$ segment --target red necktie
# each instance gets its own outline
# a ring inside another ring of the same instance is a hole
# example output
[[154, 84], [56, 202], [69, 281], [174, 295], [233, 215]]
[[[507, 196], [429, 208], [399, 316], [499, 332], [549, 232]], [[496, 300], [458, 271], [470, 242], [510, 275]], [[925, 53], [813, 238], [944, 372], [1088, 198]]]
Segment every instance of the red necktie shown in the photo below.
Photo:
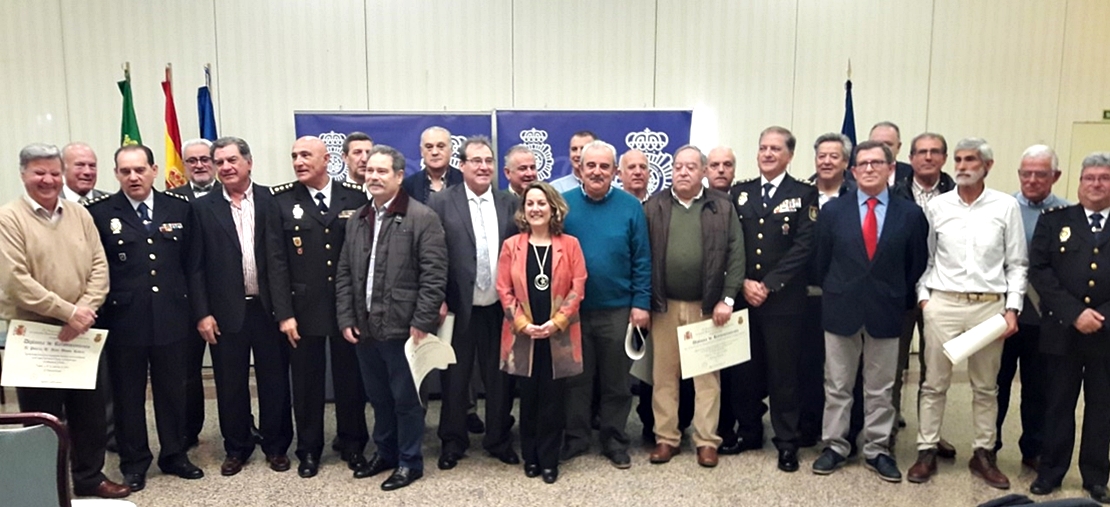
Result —
[[873, 259], [877, 247], [878, 235], [878, 230], [877, 219], [875, 211], [878, 201], [875, 197], [871, 197], [866, 202], [868, 209], [863, 222], [862, 231], [866, 249], [869, 260]]

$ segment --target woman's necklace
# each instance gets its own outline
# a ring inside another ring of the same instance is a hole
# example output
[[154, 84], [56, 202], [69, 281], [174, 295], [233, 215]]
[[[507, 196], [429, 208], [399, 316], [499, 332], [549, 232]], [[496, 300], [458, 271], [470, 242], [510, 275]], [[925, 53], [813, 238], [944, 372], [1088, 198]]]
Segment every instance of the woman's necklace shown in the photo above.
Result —
[[537, 290], [541, 291], [545, 291], [549, 288], [550, 282], [550, 278], [544, 273], [544, 269], [550, 248], [551, 247], [546, 248], [543, 255], [543, 258], [541, 259], [536, 245], [532, 245], [532, 248], [539, 266], [539, 274], [536, 275], [534, 279], [534, 285]]

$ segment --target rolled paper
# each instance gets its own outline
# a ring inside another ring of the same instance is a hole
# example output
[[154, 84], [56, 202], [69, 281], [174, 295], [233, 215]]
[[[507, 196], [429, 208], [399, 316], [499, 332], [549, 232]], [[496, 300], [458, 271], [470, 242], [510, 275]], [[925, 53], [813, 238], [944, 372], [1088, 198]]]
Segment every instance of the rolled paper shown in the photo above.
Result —
[[1007, 322], [1001, 314], [996, 314], [962, 334], [947, 342], [943, 346], [943, 352], [953, 364], [963, 361], [1003, 335], [1007, 328]]

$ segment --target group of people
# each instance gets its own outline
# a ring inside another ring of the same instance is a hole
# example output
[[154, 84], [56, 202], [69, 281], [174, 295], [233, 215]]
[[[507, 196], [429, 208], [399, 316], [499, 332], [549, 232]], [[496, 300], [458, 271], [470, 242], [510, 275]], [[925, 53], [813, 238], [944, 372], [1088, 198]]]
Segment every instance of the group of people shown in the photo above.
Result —
[[[636, 386], [651, 464], [667, 463], [680, 453], [683, 430], [692, 423], [697, 464], [713, 468], [720, 456], [763, 448], [763, 417], [769, 410], [780, 471], [798, 471], [798, 449], [823, 444], [811, 471], [830, 475], [862, 450], [864, 465], [888, 482], [902, 481], [892, 442], [903, 425], [901, 391], [915, 327], [921, 335], [917, 459], [906, 473], [909, 482], [927, 482], [937, 471], [937, 458], [956, 455], [940, 433], [953, 369], [942, 345], [995, 314], [1004, 316], [1007, 331], [968, 360], [975, 434], [969, 469], [992, 487], [1011, 486], [995, 461], [1013, 377], [1021, 370], [1022, 463], [1038, 471], [1031, 492], [1044, 495], [1059, 487], [1071, 460], [1079, 386], [1087, 396], [1079, 468], [1092, 498], [1110, 504], [1106, 486], [1110, 465], [1110, 333], [1103, 324], [1110, 298], [1102, 220], [1110, 217], [1110, 154], [1096, 153], [1084, 159], [1075, 207], [1050, 192], [1060, 173], [1053, 150], [1038, 144], [1023, 153], [1015, 197], [986, 187], [994, 156], [985, 140], [967, 137], [954, 146], [955, 177], [942, 171], [950, 153], [944, 136], [926, 131], [910, 142], [910, 165], [895, 161], [902, 144], [896, 124], [882, 121], [858, 147], [837, 132], [817, 137], [814, 176], [804, 181], [787, 174], [797, 142], [790, 130], [771, 126], [760, 134], [756, 178], [735, 183], [736, 156], [727, 146], [704, 152], [691, 144], [674, 150], [672, 186], [648, 196], [651, 167], [638, 149], [622, 153], [587, 130], [569, 140], [573, 175], [549, 184], [537, 180], [535, 154], [523, 144], [507, 150], [502, 165], [507, 191], [495, 189], [496, 156], [489, 138], [469, 137], [454, 151], [450, 131], [432, 126], [420, 136], [423, 169], [405, 178], [405, 156], [359, 132], [348, 134], [341, 150], [351, 179], [334, 182], [326, 170], [331, 156], [320, 138], [298, 138], [290, 151], [296, 181], [268, 188], [253, 182], [251, 148], [240, 138], [188, 141], [182, 151], [190, 183], [163, 193], [152, 188], [158, 170], [149, 147], [124, 145], [113, 156], [119, 193], [96, 195], [96, 157], [87, 145], [28, 145], [19, 155], [26, 195], [0, 209], [0, 253], [11, 268], [0, 272], [0, 316], [58, 324], [66, 342], [96, 326], [110, 330], [105, 356], [108, 387], [94, 390], [18, 388], [20, 408], [65, 415], [73, 438], [72, 472], [76, 494], [118, 498], [143, 488], [153, 457], [146, 438], [145, 395], [149, 372], [163, 472], [190, 480], [204, 476], [186, 455], [204, 424], [200, 371], [206, 345], [211, 352], [225, 457], [220, 474], [236, 475], [260, 445], [271, 470], [286, 472], [295, 430], [299, 476], [316, 476], [324, 448], [325, 365], [330, 348], [337, 434], [331, 446], [359, 479], [390, 471], [382, 490], [400, 489], [423, 477], [424, 406], [405, 357], [405, 340], [423, 341], [453, 315], [452, 346], [458, 361], [441, 373], [438, 469], [455, 469], [466, 456], [474, 427], [475, 367], [485, 394], [484, 451], [552, 484], [562, 464], [592, 450], [595, 429], [601, 453], [615, 468], [630, 468], [628, 421], [633, 401], [624, 336], [633, 328], [647, 337], [649, 381]], [[717, 325], [748, 308], [751, 361], [682, 381], [678, 327], [710, 318]], [[102, 474], [107, 421], [114, 421], [124, 485]], [[257, 436], [248, 390], [252, 355], [258, 394]], [[520, 395], [519, 455], [514, 447], [512, 406]], [[369, 431], [365, 401], [374, 408]]]

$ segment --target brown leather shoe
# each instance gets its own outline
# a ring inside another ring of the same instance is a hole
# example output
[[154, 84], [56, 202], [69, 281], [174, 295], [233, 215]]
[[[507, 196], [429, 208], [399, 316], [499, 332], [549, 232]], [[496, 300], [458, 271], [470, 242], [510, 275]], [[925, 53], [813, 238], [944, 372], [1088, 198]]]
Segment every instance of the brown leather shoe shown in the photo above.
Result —
[[284, 472], [289, 470], [291, 466], [289, 458], [284, 454], [278, 454], [274, 455], [270, 455], [266, 458], [271, 470], [278, 472]]
[[996, 456], [994, 452], [981, 448], [975, 448], [968, 465], [973, 475], [981, 478], [990, 486], [1000, 489], [1010, 489], [1010, 483], [1007, 477], [997, 468], [996, 461]]
[[231, 476], [235, 475], [241, 471], [244, 465], [244, 461], [237, 457], [227, 456], [221, 466], [221, 475], [226, 476]]
[[663, 443], [658, 443], [648, 458], [652, 464], [661, 464], [669, 462], [674, 456], [680, 453], [680, 448]]
[[697, 461], [700, 466], [711, 468], [717, 466], [718, 462], [718, 457], [717, 448], [710, 446], [702, 446], [697, 448]]
[[917, 460], [907, 473], [907, 481], [914, 483], [925, 483], [937, 472], [937, 449], [928, 449], [918, 451], [918, 455]]
[[955, 447], [943, 438], [939, 440], [937, 447], [937, 456], [941, 458], [948, 459], [954, 459], [957, 454]]
[[113, 499], [124, 498], [130, 495], [131, 491], [129, 487], [125, 485], [115, 483], [105, 479], [94, 488], [87, 490], [75, 490], [74, 493], [77, 496], [94, 496], [109, 499]]

